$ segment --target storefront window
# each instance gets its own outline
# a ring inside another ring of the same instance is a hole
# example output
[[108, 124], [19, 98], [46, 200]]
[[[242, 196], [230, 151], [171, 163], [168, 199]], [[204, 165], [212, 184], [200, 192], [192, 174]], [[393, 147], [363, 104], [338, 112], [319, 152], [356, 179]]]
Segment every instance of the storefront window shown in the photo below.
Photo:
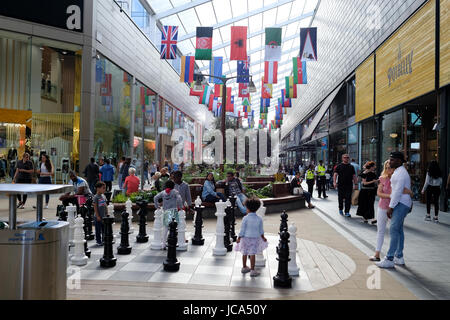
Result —
[[357, 142], [358, 142], [358, 125], [354, 125], [348, 128], [348, 151], [347, 151], [350, 156], [351, 159], [357, 159], [358, 157], [358, 146]]
[[380, 161], [384, 162], [385, 160], [389, 159], [390, 153], [394, 151], [404, 151], [403, 138], [403, 110], [398, 110], [398, 111], [384, 115], [382, 122], [382, 144], [381, 157]]
[[[24, 152], [30, 153], [33, 161], [38, 165], [40, 153], [47, 153], [56, 168], [53, 181], [61, 182], [64, 178], [61, 170], [63, 162], [73, 168], [78, 160], [79, 146], [79, 116], [81, 101], [81, 47], [71, 44], [38, 37], [34, 37], [0, 30], [0, 65], [5, 67], [0, 68], [0, 154], [6, 161], [7, 173], [13, 173], [17, 159], [21, 159]], [[6, 179], [12, 179], [11, 175]]]
[[363, 164], [369, 161], [375, 161], [376, 157], [377, 147], [378, 140], [375, 127], [375, 122], [373, 119], [360, 123], [361, 131], [361, 163]]
[[348, 130], [344, 129], [330, 135], [329, 137], [330, 141], [330, 154], [329, 152], [330, 161], [334, 163], [340, 163], [343, 154], [347, 153], [347, 131]]
[[128, 155], [130, 150], [129, 145], [131, 116], [131, 76], [104, 57], [101, 57], [96, 63], [96, 86], [94, 132], [94, 155], [97, 159], [106, 157], [112, 159], [113, 164], [117, 162], [120, 157]]

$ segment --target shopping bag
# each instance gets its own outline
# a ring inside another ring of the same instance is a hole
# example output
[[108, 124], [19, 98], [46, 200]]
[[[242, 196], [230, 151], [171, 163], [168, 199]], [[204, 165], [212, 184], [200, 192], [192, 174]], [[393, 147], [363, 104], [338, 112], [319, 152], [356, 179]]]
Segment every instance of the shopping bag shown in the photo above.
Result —
[[297, 187], [293, 189], [293, 193], [294, 195], [298, 195], [303, 194], [303, 189], [301, 187]]
[[360, 191], [358, 190], [354, 190], [352, 194], [351, 203], [352, 205], [357, 206], [358, 204], [358, 200]]

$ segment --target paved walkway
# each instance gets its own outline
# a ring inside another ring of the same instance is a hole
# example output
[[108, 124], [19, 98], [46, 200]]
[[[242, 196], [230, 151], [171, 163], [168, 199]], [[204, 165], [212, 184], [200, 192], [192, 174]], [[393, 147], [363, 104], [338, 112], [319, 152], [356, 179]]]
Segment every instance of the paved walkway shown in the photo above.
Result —
[[[450, 257], [449, 253], [450, 235], [450, 213], [440, 212], [439, 217], [440, 223], [423, 221], [426, 213], [426, 205], [414, 201], [413, 211], [405, 218], [405, 244], [404, 255], [406, 267], [397, 267], [393, 270], [387, 271], [411, 290], [417, 296], [422, 299], [450, 299]], [[314, 211], [355, 245], [369, 256], [374, 254], [376, 239], [376, 226], [363, 223], [363, 219], [355, 214], [357, 207], [353, 206], [350, 212], [353, 218], [346, 218], [339, 215], [337, 193], [334, 189], [327, 192], [328, 198], [324, 199], [313, 198], [313, 202], [316, 207]], [[390, 238], [387, 228], [382, 253], [382, 258], [388, 249]], [[317, 191], [314, 189], [314, 197], [317, 197]], [[435, 211], [432, 207], [432, 216]]]

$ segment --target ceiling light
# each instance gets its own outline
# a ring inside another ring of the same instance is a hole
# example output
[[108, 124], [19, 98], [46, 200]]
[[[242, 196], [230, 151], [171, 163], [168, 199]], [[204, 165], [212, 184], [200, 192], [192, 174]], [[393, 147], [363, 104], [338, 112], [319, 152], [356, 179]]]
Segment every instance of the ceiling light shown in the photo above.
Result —
[[41, 48], [39, 49], [43, 51], [45, 49], [43, 47], [39, 47]]
[[392, 133], [391, 132], [390, 137], [394, 139], [398, 137], [398, 134], [396, 133]]
[[66, 51], [62, 51], [62, 54], [65, 55], [68, 53]]

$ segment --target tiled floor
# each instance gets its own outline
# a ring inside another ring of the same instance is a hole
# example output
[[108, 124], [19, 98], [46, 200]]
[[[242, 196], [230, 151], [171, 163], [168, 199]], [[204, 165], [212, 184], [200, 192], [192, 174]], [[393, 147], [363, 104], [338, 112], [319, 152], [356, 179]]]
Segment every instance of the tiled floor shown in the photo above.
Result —
[[[130, 244], [133, 248], [130, 255], [116, 255], [119, 236], [114, 245], [114, 253], [117, 260], [116, 266], [111, 268], [104, 268], [100, 267], [99, 259], [103, 256], [103, 247], [96, 247], [93, 240], [89, 242], [91, 254], [88, 264], [80, 268], [80, 273], [76, 274], [83, 280], [103, 280], [183, 284], [228, 287], [240, 287], [256, 289], [273, 289], [273, 277], [277, 274], [278, 268], [276, 249], [279, 239], [277, 235], [266, 234], [270, 246], [264, 253], [266, 260], [266, 266], [258, 269], [262, 275], [253, 278], [248, 274], [241, 274], [242, 260], [242, 255], [235, 251], [229, 252], [224, 256], [213, 256], [212, 251], [215, 245], [215, 234], [204, 234], [205, 246], [193, 246], [189, 243], [187, 251], [177, 251], [177, 258], [180, 263], [180, 270], [176, 272], [167, 272], [163, 270], [163, 263], [166, 258], [167, 251], [161, 250], [150, 250], [152, 237], [151, 233], [149, 243], [136, 243], [135, 233], [130, 238]], [[329, 247], [306, 240], [297, 239], [298, 246], [297, 255], [297, 264], [300, 269], [300, 275], [292, 277], [293, 290], [304, 292], [313, 291], [337, 284], [351, 276], [356, 269], [356, 265], [348, 256]], [[74, 277], [73, 266], [70, 266], [68, 275]]]

